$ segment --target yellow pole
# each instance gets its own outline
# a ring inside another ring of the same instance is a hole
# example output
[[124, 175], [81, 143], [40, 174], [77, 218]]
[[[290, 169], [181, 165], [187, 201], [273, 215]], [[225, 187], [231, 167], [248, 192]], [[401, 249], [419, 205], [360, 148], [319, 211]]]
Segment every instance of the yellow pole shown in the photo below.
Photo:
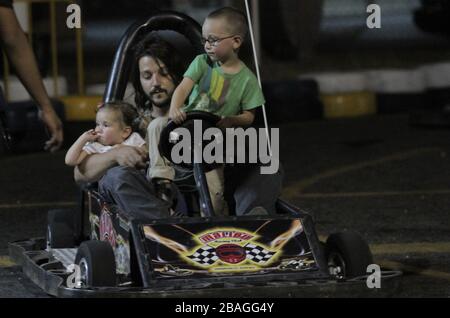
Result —
[[56, 13], [55, 2], [56, 1], [52, 0], [50, 2], [50, 20], [51, 26], [50, 24], [51, 30], [51, 49], [52, 55], [51, 53], [53, 77], [54, 87], [54, 96], [57, 97], [58, 95], [58, 85], [57, 81], [58, 75], [58, 59], [57, 54], [58, 54], [57, 50], [56, 31]]
[[[84, 80], [84, 62], [83, 58], [82, 39], [82, 28], [76, 28], [76, 52], [77, 64], [78, 86], [78, 94], [80, 95], [84, 95], [85, 91]], [[83, 23], [83, 19], [82, 22], [80, 23]]]

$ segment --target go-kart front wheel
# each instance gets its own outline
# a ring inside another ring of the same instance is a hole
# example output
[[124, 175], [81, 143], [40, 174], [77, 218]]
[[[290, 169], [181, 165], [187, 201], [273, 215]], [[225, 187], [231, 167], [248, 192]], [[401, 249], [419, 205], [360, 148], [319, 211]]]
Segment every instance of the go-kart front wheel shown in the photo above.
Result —
[[86, 241], [81, 244], [77, 252], [75, 260], [75, 264], [79, 266], [80, 274], [80, 287], [111, 287], [116, 285], [116, 266], [114, 253], [110, 244], [104, 241], [92, 240], [90, 241]]
[[367, 266], [373, 263], [373, 258], [369, 246], [361, 236], [354, 232], [342, 232], [331, 234], [328, 238], [325, 245], [325, 253], [328, 265], [330, 275], [338, 279], [343, 279], [366, 275]]

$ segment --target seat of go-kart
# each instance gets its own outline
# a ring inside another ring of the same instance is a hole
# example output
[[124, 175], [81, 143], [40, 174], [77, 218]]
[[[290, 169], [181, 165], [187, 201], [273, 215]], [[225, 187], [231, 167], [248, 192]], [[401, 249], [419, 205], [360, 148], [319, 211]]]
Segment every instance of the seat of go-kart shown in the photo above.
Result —
[[136, 45], [144, 38], [148, 36], [152, 33], [159, 36], [171, 44], [178, 51], [182, 53], [181, 55], [188, 65], [196, 55], [203, 52], [203, 47], [201, 43], [201, 26], [194, 20], [190, 17], [181, 13], [169, 11], [162, 11], [132, 25], [128, 29], [122, 37], [119, 45], [116, 51], [111, 71], [106, 87], [103, 100], [106, 102], [123, 99], [126, 87], [130, 77], [130, 73], [134, 63], [134, 53]]

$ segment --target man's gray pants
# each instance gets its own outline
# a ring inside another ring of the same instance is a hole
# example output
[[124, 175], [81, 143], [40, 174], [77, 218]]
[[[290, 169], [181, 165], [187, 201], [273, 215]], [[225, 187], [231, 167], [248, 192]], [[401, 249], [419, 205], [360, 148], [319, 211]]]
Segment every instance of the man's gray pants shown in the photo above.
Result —
[[169, 217], [169, 204], [157, 197], [153, 186], [146, 178], [144, 173], [134, 168], [121, 166], [117, 166], [109, 169], [106, 173], [99, 181], [99, 190], [100, 194], [106, 201], [117, 205], [124, 214], [130, 217], [142, 219], [156, 219]]
[[[144, 173], [133, 168], [120, 166], [117, 166], [109, 169], [99, 182], [99, 191], [102, 197], [108, 202], [117, 205], [124, 214], [135, 218], [150, 219], [164, 218], [169, 217], [169, 204], [156, 196], [153, 185], [147, 181]], [[253, 209], [260, 206], [270, 214], [275, 214], [275, 203], [281, 192], [283, 175], [283, 170], [280, 165], [280, 169], [276, 174], [270, 175], [260, 175], [258, 167], [254, 167], [242, 178], [242, 174], [235, 172], [233, 195], [236, 202], [236, 215], [245, 215]]]

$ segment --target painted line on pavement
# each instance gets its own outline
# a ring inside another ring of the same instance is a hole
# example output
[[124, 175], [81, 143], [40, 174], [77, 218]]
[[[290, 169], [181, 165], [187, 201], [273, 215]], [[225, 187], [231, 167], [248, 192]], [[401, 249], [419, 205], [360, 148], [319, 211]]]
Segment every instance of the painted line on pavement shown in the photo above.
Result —
[[17, 265], [17, 264], [12, 261], [9, 257], [10, 256], [4, 256], [0, 255], [0, 267], [11, 267]]
[[383, 260], [377, 263], [383, 268], [387, 268], [391, 269], [400, 270], [405, 273], [411, 273], [419, 275], [431, 277], [437, 279], [441, 279], [445, 280], [450, 281], [450, 273], [431, 269], [426, 269], [415, 266], [403, 264], [399, 262], [386, 260]]
[[[399, 270], [406, 273], [412, 273], [439, 279], [450, 281], [450, 272], [441, 271], [432, 269], [421, 268], [416, 266], [404, 264], [400, 262], [381, 259], [380, 255], [395, 254], [399, 255], [406, 254], [427, 254], [431, 253], [438, 254], [444, 253], [445, 254], [450, 254], [450, 242], [437, 242], [433, 243], [425, 242], [417, 242], [413, 243], [395, 243], [371, 244], [370, 247], [373, 255], [380, 260], [376, 260], [375, 263], [386, 269]], [[324, 242], [326, 241], [326, 237], [322, 235], [319, 235], [319, 239]]]
[[59, 202], [40, 202], [20, 203], [12, 203], [0, 204], [0, 209], [8, 209], [23, 208], [44, 207], [68, 207], [77, 206], [78, 204], [77, 202], [63, 201]]
[[432, 147], [426, 148], [420, 148], [405, 152], [395, 154], [379, 158], [379, 159], [364, 161], [357, 163], [348, 165], [325, 171], [316, 175], [301, 181], [296, 182], [282, 190], [286, 198], [297, 197], [299, 193], [303, 191], [308, 187], [322, 180], [339, 175], [365, 168], [375, 166], [389, 162], [395, 161], [399, 161], [403, 160], [427, 153], [442, 151], [442, 148]]
[[[417, 254], [438, 253], [450, 254], [450, 242], [442, 241], [444, 242], [422, 242], [400, 243], [384, 243], [370, 244], [370, 249], [373, 255], [398, 254]], [[323, 235], [318, 235], [319, 241], [326, 242], [327, 236]]]
[[[321, 193], [298, 193], [295, 197], [297, 199], [306, 199], [329, 198], [342, 198], [365, 197], [371, 197], [394, 196], [415, 196], [438, 195], [446, 195], [450, 194], [450, 189], [435, 189], [433, 190], [423, 190], [401, 191], [396, 191], [362, 192], [343, 192]], [[290, 199], [294, 198], [294, 197], [290, 197]], [[284, 197], [284, 195], [281, 196]]]
[[385, 254], [410, 254], [415, 253], [419, 254], [436, 253], [446, 253], [450, 254], [450, 242], [432, 242], [434, 243], [426, 242], [415, 242], [413, 243], [396, 243], [374, 244], [370, 245], [371, 250], [374, 255]]

